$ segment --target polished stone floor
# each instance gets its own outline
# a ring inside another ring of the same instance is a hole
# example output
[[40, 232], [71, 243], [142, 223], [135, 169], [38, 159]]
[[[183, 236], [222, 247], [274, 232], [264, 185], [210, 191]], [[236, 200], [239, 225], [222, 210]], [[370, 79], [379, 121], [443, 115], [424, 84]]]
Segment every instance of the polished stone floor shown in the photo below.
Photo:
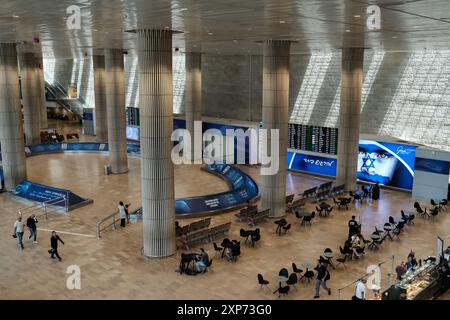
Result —
[[[282, 267], [291, 270], [292, 261], [301, 266], [308, 261], [314, 265], [325, 248], [329, 247], [337, 254], [347, 235], [347, 222], [353, 213], [362, 220], [363, 234], [367, 236], [374, 230], [375, 225], [381, 228], [391, 214], [398, 218], [401, 209], [411, 209], [414, 201], [409, 193], [382, 189], [382, 200], [351, 205], [350, 210], [335, 210], [330, 217], [316, 217], [311, 226], [302, 227], [290, 213], [286, 217], [294, 226], [286, 235], [278, 236], [275, 232], [275, 224], [270, 219], [260, 225], [262, 240], [254, 247], [242, 245], [240, 258], [235, 264], [215, 257], [212, 243], [203, 245], [214, 259], [211, 271], [197, 276], [180, 275], [174, 271], [178, 266], [181, 251], [169, 258], [162, 260], [147, 260], [140, 255], [142, 244], [142, 222], [132, 222], [124, 229], [105, 232], [100, 240], [95, 239], [96, 222], [115, 211], [119, 199], [130, 203], [132, 208], [140, 207], [140, 164], [138, 158], [129, 158], [129, 174], [103, 176], [103, 167], [107, 162], [107, 156], [85, 153], [44, 155], [27, 158], [27, 167], [30, 180], [48, 185], [70, 189], [81, 196], [95, 200], [93, 204], [70, 212], [66, 215], [58, 213], [49, 215], [48, 220], [40, 217], [38, 244], [25, 240], [25, 249], [21, 251], [11, 236], [18, 209], [28, 205], [8, 194], [0, 194], [0, 299], [7, 299], [255, 299], [277, 299], [272, 292], [277, 286], [277, 274]], [[381, 280], [384, 288], [388, 285], [394, 256], [394, 266], [412, 250], [421, 258], [436, 254], [436, 238], [438, 234], [449, 242], [450, 226], [450, 210], [434, 221], [417, 218], [414, 225], [408, 226], [399, 239], [385, 242], [380, 250], [368, 252], [362, 259], [346, 262], [346, 268], [340, 266], [335, 270], [331, 269], [331, 279], [328, 284], [332, 291], [331, 297], [323, 291], [320, 299], [349, 299], [353, 294], [354, 286], [339, 290], [365, 273], [368, 266], [381, 263]], [[190, 196], [223, 191], [228, 187], [221, 179], [200, 170], [199, 166], [184, 166], [175, 168], [176, 197]], [[288, 173], [287, 193], [299, 193], [328, 180], [302, 174]], [[233, 220], [235, 212], [212, 216], [212, 225], [233, 221], [228, 238], [239, 239], [239, 229], [249, 227]], [[58, 230], [66, 245], [60, 246], [61, 262], [49, 259], [50, 234], [48, 230]], [[68, 290], [66, 286], [66, 267], [77, 264], [81, 270], [81, 290]], [[285, 299], [311, 299], [314, 294], [314, 283], [301, 282]], [[256, 279], [259, 272], [270, 282], [271, 291], [259, 287]], [[258, 168], [242, 166], [243, 170], [259, 181]], [[196, 219], [185, 219], [180, 221], [182, 225]], [[307, 210], [312, 210], [315, 204], [307, 203]], [[198, 246], [191, 251], [199, 251]], [[442, 298], [450, 299], [448, 294]]]

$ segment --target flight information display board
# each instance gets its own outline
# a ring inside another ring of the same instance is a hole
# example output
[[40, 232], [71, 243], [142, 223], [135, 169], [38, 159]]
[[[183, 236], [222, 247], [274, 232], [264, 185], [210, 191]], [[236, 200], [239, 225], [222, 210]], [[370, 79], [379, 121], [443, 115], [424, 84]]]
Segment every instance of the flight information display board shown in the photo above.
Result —
[[304, 150], [314, 152], [336, 155], [337, 154], [338, 134], [338, 128], [330, 128], [324, 127], [303, 125], [299, 124], [289, 123], [288, 128], [288, 148], [298, 150]]
[[127, 125], [138, 126], [140, 125], [139, 108], [129, 107], [127, 107], [126, 110], [126, 121]]

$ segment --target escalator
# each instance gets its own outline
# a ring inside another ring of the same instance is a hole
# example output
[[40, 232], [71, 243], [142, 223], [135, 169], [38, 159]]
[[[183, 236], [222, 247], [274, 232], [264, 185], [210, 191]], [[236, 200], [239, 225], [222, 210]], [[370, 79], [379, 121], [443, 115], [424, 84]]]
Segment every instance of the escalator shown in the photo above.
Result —
[[76, 99], [68, 98], [68, 94], [64, 87], [60, 84], [56, 82], [52, 84], [46, 81], [45, 80], [46, 100], [49, 101], [53, 101], [57, 103], [66, 110], [81, 120], [83, 115], [84, 103], [81, 99]]

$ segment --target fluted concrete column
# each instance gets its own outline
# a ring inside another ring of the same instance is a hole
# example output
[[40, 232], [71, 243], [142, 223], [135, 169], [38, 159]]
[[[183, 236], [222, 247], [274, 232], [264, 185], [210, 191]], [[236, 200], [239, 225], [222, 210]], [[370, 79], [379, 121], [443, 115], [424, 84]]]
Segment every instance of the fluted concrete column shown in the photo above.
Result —
[[336, 182], [339, 184], [345, 184], [347, 190], [354, 190], [356, 186], [360, 122], [361, 99], [363, 80], [363, 68], [364, 48], [343, 48], [342, 53], [341, 93], [338, 135], [338, 165]]
[[108, 138], [107, 113], [106, 101], [105, 92], [105, 59], [104, 55], [95, 55], [93, 57], [94, 80], [95, 102], [95, 114], [96, 136], [96, 140], [101, 141], [106, 141]]
[[[185, 53], [186, 79], [186, 86], [185, 91], [186, 95], [185, 102], [185, 107], [186, 129], [191, 133], [191, 140], [192, 160], [196, 162], [202, 162], [202, 156], [201, 145], [194, 144], [194, 121], [202, 121], [202, 91], [201, 68], [201, 53]], [[194, 157], [198, 154], [199, 158]], [[195, 150], [196, 148], [200, 150]]]
[[122, 49], [105, 49], [105, 93], [107, 109], [108, 142], [109, 144], [109, 163], [112, 173], [124, 173], [128, 171], [127, 162], [126, 128], [125, 109], [125, 105], [124, 62]]
[[45, 89], [45, 82], [44, 71], [43, 58], [39, 56], [36, 58], [38, 66], [37, 70], [38, 74], [39, 84], [38, 88], [39, 92], [40, 108], [40, 129], [44, 129], [48, 128], [47, 106], [46, 100]]
[[[264, 128], [268, 130], [268, 151], [273, 143], [279, 142], [279, 171], [274, 175], [261, 175], [261, 209], [270, 209], [270, 217], [280, 217], [285, 215], [286, 177], [286, 160], [288, 128], [289, 70], [290, 41], [264, 41], [263, 54], [263, 111], [262, 109]], [[279, 129], [279, 141], [271, 141], [270, 129]]]
[[19, 56], [19, 61], [21, 80], [23, 113], [24, 121], [24, 128], [26, 145], [32, 146], [40, 143], [40, 112], [41, 104], [39, 87], [40, 83], [39, 74], [37, 69], [39, 68], [34, 53], [21, 53]]
[[26, 178], [26, 167], [24, 147], [24, 136], [22, 122], [20, 98], [19, 79], [16, 44], [8, 43], [0, 44], [0, 141], [2, 157], [2, 163], [5, 181], [5, 188], [12, 191], [18, 183]]
[[141, 181], [144, 231], [144, 255], [148, 257], [168, 257], [176, 252], [175, 238], [175, 230], [174, 171], [171, 159], [171, 151], [172, 147], [171, 136], [173, 125], [172, 44], [172, 30], [138, 30], [138, 60], [141, 144]]

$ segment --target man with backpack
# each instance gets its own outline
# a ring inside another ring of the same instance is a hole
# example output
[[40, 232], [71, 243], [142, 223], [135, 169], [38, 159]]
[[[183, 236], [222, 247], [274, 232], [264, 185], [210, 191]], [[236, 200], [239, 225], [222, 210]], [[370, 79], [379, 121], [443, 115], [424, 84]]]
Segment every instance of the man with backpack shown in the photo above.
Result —
[[315, 294], [314, 299], [316, 299], [320, 297], [320, 287], [324, 288], [328, 293], [328, 295], [331, 295], [331, 289], [327, 287], [326, 282], [330, 279], [330, 275], [327, 269], [327, 265], [328, 265], [327, 261], [321, 256], [319, 260], [319, 263], [316, 268], [317, 273], [317, 277], [315, 289]]

